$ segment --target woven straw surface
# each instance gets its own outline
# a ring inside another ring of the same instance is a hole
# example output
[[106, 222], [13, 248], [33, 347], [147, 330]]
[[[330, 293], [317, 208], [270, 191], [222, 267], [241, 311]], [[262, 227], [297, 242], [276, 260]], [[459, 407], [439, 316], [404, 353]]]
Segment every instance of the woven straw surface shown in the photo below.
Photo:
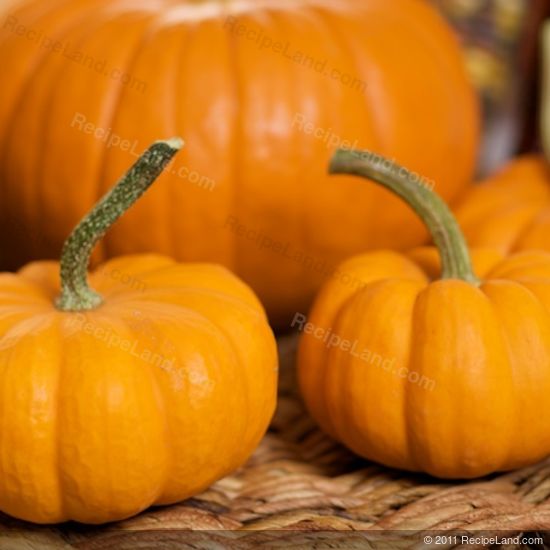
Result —
[[370, 548], [374, 542], [367, 543], [359, 531], [381, 539], [375, 547], [406, 548], [415, 546], [419, 530], [483, 530], [486, 534], [507, 528], [512, 533], [535, 533], [550, 528], [550, 460], [522, 470], [471, 482], [443, 482], [424, 476], [395, 471], [361, 460], [320, 432], [304, 411], [297, 395], [293, 364], [296, 339], [288, 336], [280, 341], [281, 363], [280, 402], [271, 429], [250, 461], [235, 474], [220, 481], [203, 494], [178, 505], [150, 510], [130, 520], [102, 527], [89, 527], [69, 524], [58, 527], [38, 527], [0, 516], [0, 549], [16, 549], [84, 548], [88, 549], [185, 548], [233, 549], [250, 548]]

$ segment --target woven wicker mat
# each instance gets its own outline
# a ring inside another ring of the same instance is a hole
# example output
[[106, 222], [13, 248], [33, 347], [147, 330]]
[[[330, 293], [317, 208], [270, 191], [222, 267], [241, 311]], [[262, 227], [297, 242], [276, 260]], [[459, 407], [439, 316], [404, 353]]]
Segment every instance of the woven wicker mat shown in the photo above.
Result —
[[38, 527], [0, 515], [0, 549], [51, 549], [56, 548], [108, 549], [239, 548], [409, 548], [418, 545], [418, 531], [466, 530], [483, 530], [486, 535], [506, 528], [510, 536], [520, 534], [540, 534], [550, 545], [550, 537], [541, 532], [550, 528], [550, 459], [530, 468], [471, 482], [445, 483], [428, 477], [391, 470], [359, 459], [319, 431], [304, 411], [296, 392], [293, 362], [296, 344], [296, 337], [280, 338], [281, 363], [280, 402], [271, 429], [249, 462], [235, 474], [220, 481], [203, 494], [177, 505], [149, 510], [130, 520], [102, 527], [91, 527], [69, 524], [58, 527]]

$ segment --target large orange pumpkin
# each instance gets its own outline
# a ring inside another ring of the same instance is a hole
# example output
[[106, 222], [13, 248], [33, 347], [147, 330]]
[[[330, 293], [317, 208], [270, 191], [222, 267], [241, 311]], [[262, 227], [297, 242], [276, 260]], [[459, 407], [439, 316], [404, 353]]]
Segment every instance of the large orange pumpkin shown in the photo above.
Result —
[[392, 157], [434, 181], [440, 194], [451, 201], [472, 176], [478, 135], [477, 106], [454, 35], [429, 2], [418, 0], [52, 0], [36, 0], [5, 18], [0, 25], [0, 205], [0, 217], [8, 227], [15, 217], [34, 232], [10, 236], [14, 264], [31, 257], [56, 257], [67, 232], [128, 163], [133, 151], [143, 149], [157, 134], [181, 134], [189, 145], [160, 185], [112, 230], [101, 246], [97, 260], [128, 252], [156, 250], [183, 260], [219, 261], [243, 277], [259, 294], [273, 321], [280, 324], [309, 303], [320, 283], [344, 256], [375, 246], [405, 248], [420, 244], [427, 236], [421, 224], [389, 192], [352, 181], [327, 181], [324, 168], [334, 147], [349, 144]]
[[504, 258], [500, 252], [489, 249], [471, 251], [479, 280], [471, 269], [470, 254], [460, 230], [444, 203], [434, 194], [410, 181], [409, 172], [380, 167], [350, 151], [337, 154], [332, 166], [334, 172], [356, 174], [375, 179], [407, 199], [431, 229], [441, 257], [440, 271], [434, 249], [415, 251], [410, 257], [389, 250], [367, 253], [347, 260], [321, 290], [307, 321], [305, 315], [297, 314], [294, 324], [302, 330], [298, 361], [300, 386], [311, 414], [327, 432], [362, 456], [393, 467], [424, 472], [446, 478], [469, 478], [531, 464], [550, 454], [550, 410], [545, 405], [550, 386], [550, 254], [542, 251], [526, 251]]
[[169, 504], [191, 496], [242, 464], [253, 451], [266, 429], [274, 409], [276, 396], [277, 360], [275, 341], [262, 307], [252, 291], [225, 268], [206, 264], [181, 265], [167, 257], [149, 254], [120, 257], [104, 264], [88, 279], [101, 296], [88, 287], [86, 266], [92, 246], [108, 227], [147, 188], [179, 146], [175, 141], [155, 143], [106, 199], [83, 221], [67, 242], [61, 261], [61, 294], [58, 262], [32, 262], [17, 273], [0, 273], [0, 511], [41, 524], [74, 520], [91, 524], [126, 518], [153, 504]]

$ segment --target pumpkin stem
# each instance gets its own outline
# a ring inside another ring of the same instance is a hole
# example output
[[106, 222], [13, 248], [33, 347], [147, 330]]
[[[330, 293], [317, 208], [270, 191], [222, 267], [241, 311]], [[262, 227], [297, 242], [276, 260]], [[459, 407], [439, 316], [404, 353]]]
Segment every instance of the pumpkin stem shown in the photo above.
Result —
[[445, 203], [436, 193], [424, 185], [405, 168], [379, 156], [366, 152], [343, 149], [338, 149], [332, 159], [329, 170], [330, 174], [344, 174], [357, 175], [373, 181], [388, 189], [398, 196], [406, 201], [409, 206], [415, 210], [429, 230], [441, 257], [441, 279], [460, 279], [477, 285], [479, 281], [473, 271], [468, 248], [464, 237], [454, 217]]
[[542, 66], [541, 70], [542, 74], [540, 113], [540, 126], [542, 146], [546, 159], [550, 162], [550, 69], [548, 66], [550, 62], [550, 21], [543, 24], [541, 34], [541, 50]]
[[63, 246], [60, 265], [61, 285], [61, 293], [56, 302], [57, 309], [64, 311], [80, 311], [94, 309], [102, 303], [102, 297], [88, 286], [88, 266], [91, 254], [96, 244], [119, 218], [139, 199], [158, 177], [169, 162], [184, 144], [180, 137], [153, 143], [111, 190], [107, 193], [79, 223], [68, 238]]

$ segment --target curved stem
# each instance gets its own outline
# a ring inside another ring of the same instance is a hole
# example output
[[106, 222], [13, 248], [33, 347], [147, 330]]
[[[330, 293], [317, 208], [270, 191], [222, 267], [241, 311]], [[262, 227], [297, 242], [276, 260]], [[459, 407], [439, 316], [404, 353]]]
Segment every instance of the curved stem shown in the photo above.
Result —
[[56, 302], [56, 307], [63, 311], [80, 311], [93, 309], [102, 303], [102, 297], [89, 287], [87, 277], [88, 266], [93, 248], [109, 229], [145, 192], [157, 178], [172, 158], [183, 146], [182, 139], [174, 138], [169, 140], [156, 142], [143, 154], [123, 177], [95, 206], [82, 220], [73, 231], [63, 246], [61, 258], [61, 293]]
[[480, 283], [473, 271], [466, 241], [454, 217], [445, 203], [437, 194], [424, 185], [406, 169], [388, 160], [373, 153], [340, 149], [335, 154], [330, 165], [330, 174], [346, 174], [357, 175], [372, 180], [388, 189], [408, 203], [416, 212], [430, 231], [441, 258], [441, 278], [446, 279], [450, 278], [463, 280], [475, 284]]

